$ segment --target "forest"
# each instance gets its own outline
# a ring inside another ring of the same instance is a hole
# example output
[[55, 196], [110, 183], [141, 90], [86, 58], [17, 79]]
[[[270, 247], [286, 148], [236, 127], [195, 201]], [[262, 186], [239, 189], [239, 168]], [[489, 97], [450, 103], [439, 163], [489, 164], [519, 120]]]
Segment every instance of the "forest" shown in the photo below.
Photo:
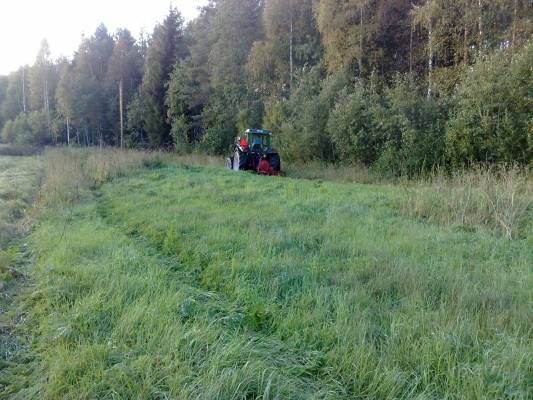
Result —
[[365, 165], [387, 174], [411, 175], [440, 166], [451, 168], [480, 163], [506, 163], [531, 165], [533, 158], [533, 21], [533, 2], [526, 0], [211, 0], [194, 20], [186, 22], [178, 9], [170, 7], [166, 18], [148, 34], [135, 38], [127, 28], [111, 33], [101, 24], [90, 37], [84, 37], [72, 58], [51, 59], [49, 44], [44, 40], [34, 63], [0, 78], [0, 142], [32, 145], [111, 146], [175, 150], [180, 153], [199, 152], [216, 155], [226, 153], [239, 130], [249, 127], [261, 127], [275, 131], [276, 145], [284, 158], [294, 161], [317, 161]]

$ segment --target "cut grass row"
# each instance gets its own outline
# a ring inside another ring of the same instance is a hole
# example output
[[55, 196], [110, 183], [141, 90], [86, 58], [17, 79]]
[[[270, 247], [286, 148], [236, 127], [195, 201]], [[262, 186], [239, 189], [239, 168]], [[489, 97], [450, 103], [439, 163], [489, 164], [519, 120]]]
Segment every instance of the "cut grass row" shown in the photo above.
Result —
[[[32, 211], [32, 202], [36, 195], [40, 173], [40, 159], [36, 157], [9, 157], [0, 155], [0, 398], [2, 398], [3, 387], [11, 381], [13, 376], [23, 376], [29, 374], [28, 361], [31, 352], [27, 334], [20, 330], [20, 324], [24, 319], [24, 313], [20, 307], [20, 301], [29, 290], [29, 282], [26, 278], [25, 267], [28, 262], [28, 254], [25, 246], [18, 243], [29, 230]], [[14, 367], [12, 372], [9, 367]]]
[[39, 171], [40, 165], [40, 159], [36, 157], [22, 157], [0, 156], [0, 248], [7, 246], [10, 241], [23, 231], [23, 225], [21, 221], [30, 207], [36, 193], [36, 189], [40, 175]]
[[42, 361], [37, 374], [41, 377], [18, 394], [35, 393], [48, 398], [340, 398], [531, 398], [531, 300], [533, 252], [529, 238], [510, 240], [483, 229], [476, 232], [421, 222], [400, 211], [405, 193], [393, 186], [372, 186], [258, 177], [213, 168], [152, 165], [158, 168], [119, 177], [65, 212], [51, 207], [30, 239], [37, 258], [33, 276], [38, 285], [30, 307]]

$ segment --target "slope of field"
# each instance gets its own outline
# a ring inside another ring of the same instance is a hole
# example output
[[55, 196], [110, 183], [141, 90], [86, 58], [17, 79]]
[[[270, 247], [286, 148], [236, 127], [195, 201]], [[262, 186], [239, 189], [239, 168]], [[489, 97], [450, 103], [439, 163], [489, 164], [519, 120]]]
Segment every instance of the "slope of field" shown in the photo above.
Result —
[[44, 215], [30, 240], [36, 255], [32, 276], [38, 286], [29, 300], [41, 360], [33, 384], [18, 392], [19, 398], [37, 393], [43, 398], [124, 398], [243, 399], [306, 398], [322, 399], [531, 398], [533, 247], [529, 239], [510, 240], [482, 231], [475, 232], [416, 221], [399, 212], [398, 202], [403, 193], [393, 186], [375, 186], [261, 177], [214, 168], [169, 166], [142, 171], [104, 185], [84, 201], [67, 209], [51, 209]]

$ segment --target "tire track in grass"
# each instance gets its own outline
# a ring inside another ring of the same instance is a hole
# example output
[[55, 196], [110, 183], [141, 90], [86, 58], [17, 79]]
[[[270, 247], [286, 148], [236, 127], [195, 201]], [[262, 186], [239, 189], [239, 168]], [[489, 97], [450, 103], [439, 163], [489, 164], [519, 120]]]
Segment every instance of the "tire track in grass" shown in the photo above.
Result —
[[[266, 379], [264, 375], [268, 372], [270, 379], [265, 388], [266, 393], [254, 393], [261, 398], [276, 398], [275, 393], [282, 394], [271, 379], [278, 374], [293, 385], [293, 393], [286, 392], [292, 398], [303, 398], [340, 399], [346, 395], [345, 390], [325, 371], [321, 371], [324, 361], [324, 354], [318, 351], [304, 351], [289, 347], [284, 342], [249, 328], [253, 321], [247, 320], [246, 311], [242, 306], [236, 305], [227, 300], [224, 294], [207, 289], [197, 277], [182, 269], [180, 258], [161, 254], [161, 249], [156, 247], [150, 240], [135, 230], [130, 229], [125, 222], [109, 215], [113, 208], [110, 199], [102, 190], [94, 192], [98, 216], [108, 226], [119, 231], [145, 252], [156, 258], [160, 267], [166, 271], [167, 284], [188, 294], [177, 307], [177, 313], [181, 322], [193, 325], [199, 321], [209, 327], [219, 331], [219, 340], [228, 342], [229, 347], [235, 346], [235, 341], [243, 346], [234, 350], [241, 354], [244, 358], [235, 360], [233, 364], [229, 363], [223, 368], [230, 370], [242, 368], [246, 369], [255, 364], [259, 366], [255, 379]], [[205, 360], [205, 368], [212, 368], [209, 362]], [[278, 385], [286, 385], [277, 381]], [[236, 393], [236, 398], [242, 397]], [[198, 391], [199, 397], [204, 398]]]
[[[527, 372], [518, 364], [519, 374], [501, 373], [496, 384], [484, 382], [486, 371], [506, 361], [505, 355], [486, 356], [485, 349], [513, 348], [514, 328], [493, 316], [501, 314], [516, 322], [521, 330], [527, 329], [526, 318], [518, 316], [525, 293], [511, 295], [512, 279], [520, 275], [529, 256], [517, 242], [517, 254], [509, 259], [499, 250], [491, 260], [483, 260], [496, 244], [504, 251], [510, 244], [487, 236], [460, 233], [410, 220], [394, 212], [389, 191], [381, 188], [285, 181], [233, 174], [207, 169], [170, 168], [154, 172], [147, 172], [103, 188], [111, 204], [106, 205], [110, 221], [137, 235], [142, 234], [154, 251], [176, 256], [194, 286], [224, 295], [226, 300], [246, 309], [250, 329], [268, 338], [281, 340], [289, 348], [312, 350], [319, 349], [327, 361], [316, 372], [337, 379], [349, 398], [365, 394], [379, 398], [408, 398], [413, 394], [430, 397], [452, 396], [487, 389], [501, 391], [505, 385], [525, 389], [519, 375]], [[488, 307], [494, 315], [485, 314], [478, 304], [486, 296], [497, 299]], [[476, 377], [462, 372], [456, 376], [458, 366], [476, 369]], [[502, 339], [484, 325], [492, 323], [506, 335]], [[472, 345], [470, 337], [485, 336]], [[503, 307], [504, 302], [514, 305], [513, 310]], [[503, 274], [500, 262], [510, 271]], [[491, 284], [494, 276], [502, 284]], [[461, 346], [471, 349], [463, 353]], [[360, 248], [352, 247], [355, 240]]]

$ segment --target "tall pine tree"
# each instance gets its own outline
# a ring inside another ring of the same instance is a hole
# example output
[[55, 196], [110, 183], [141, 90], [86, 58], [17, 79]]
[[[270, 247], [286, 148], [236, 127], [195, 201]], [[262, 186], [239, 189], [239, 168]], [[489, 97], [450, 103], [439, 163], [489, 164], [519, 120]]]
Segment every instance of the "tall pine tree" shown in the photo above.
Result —
[[150, 43], [147, 52], [141, 91], [146, 108], [145, 113], [145, 127], [151, 147], [170, 146], [172, 142], [170, 131], [171, 127], [167, 120], [167, 112], [165, 102], [166, 86], [175, 63], [178, 58], [184, 57], [186, 51], [183, 33], [183, 19], [177, 8], [170, 8], [169, 12], [162, 24], [156, 26]]

